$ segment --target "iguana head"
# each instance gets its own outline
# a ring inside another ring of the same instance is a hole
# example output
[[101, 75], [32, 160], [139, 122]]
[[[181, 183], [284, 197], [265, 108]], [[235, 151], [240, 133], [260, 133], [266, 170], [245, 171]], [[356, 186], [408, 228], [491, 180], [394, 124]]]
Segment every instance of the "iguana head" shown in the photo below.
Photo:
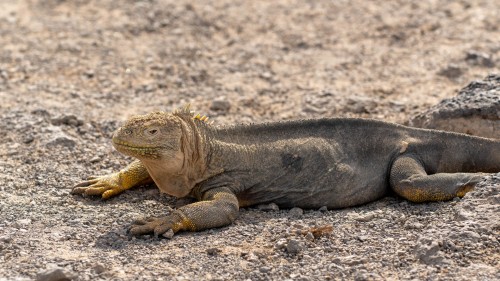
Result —
[[207, 166], [206, 162], [205, 141], [199, 128], [208, 117], [198, 115], [194, 116], [188, 107], [170, 113], [166, 112], [158, 112], [132, 117], [120, 128], [113, 134], [113, 145], [121, 153], [137, 158], [142, 162], [161, 191], [174, 196], [183, 197], [190, 193], [195, 184], [205, 179]]
[[145, 115], [141, 115], [132, 117], [115, 132], [113, 136], [113, 145], [121, 153], [143, 160], [172, 160], [181, 149], [182, 125], [179, 118], [170, 113], [162, 112], [156, 112]]

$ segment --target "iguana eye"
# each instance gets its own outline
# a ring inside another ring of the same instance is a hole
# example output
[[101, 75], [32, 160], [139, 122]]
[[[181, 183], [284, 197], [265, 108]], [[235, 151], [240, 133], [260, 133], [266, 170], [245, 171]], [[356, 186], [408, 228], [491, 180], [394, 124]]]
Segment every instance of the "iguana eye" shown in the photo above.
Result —
[[131, 135], [132, 134], [132, 130], [128, 129], [124, 129], [123, 131], [125, 135]]
[[152, 135], [150, 136], [156, 135], [159, 131], [158, 129], [154, 128], [146, 130], [147, 134]]

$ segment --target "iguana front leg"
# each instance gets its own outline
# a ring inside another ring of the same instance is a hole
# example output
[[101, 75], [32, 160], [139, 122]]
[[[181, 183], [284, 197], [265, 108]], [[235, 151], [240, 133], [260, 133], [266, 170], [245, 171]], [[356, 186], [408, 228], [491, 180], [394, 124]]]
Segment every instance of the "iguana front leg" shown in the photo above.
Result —
[[72, 191], [73, 194], [100, 195], [105, 199], [118, 194], [130, 188], [144, 184], [152, 183], [153, 181], [145, 167], [139, 160], [135, 160], [125, 168], [116, 173], [96, 177], [92, 177], [87, 180], [80, 183], [75, 186]]
[[157, 236], [161, 235], [171, 229], [175, 233], [179, 231], [196, 231], [228, 225], [232, 223], [236, 218], [238, 214], [239, 208], [237, 197], [226, 186], [209, 190], [202, 195], [201, 201], [184, 206], [176, 210], [167, 216], [143, 221], [138, 221], [129, 229], [129, 233], [136, 236], [151, 233]]

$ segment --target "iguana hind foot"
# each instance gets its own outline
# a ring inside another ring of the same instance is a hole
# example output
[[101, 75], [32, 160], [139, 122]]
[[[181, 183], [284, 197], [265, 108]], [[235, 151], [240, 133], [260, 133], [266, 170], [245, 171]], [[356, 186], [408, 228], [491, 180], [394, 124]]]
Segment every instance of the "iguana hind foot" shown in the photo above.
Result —
[[474, 189], [474, 186], [481, 181], [485, 173], [438, 173], [428, 175], [422, 162], [415, 155], [405, 155], [397, 158], [394, 162], [391, 168], [390, 179], [390, 183], [393, 190], [399, 195], [410, 201], [415, 202], [440, 201], [450, 200], [456, 197], [462, 197], [468, 192]]

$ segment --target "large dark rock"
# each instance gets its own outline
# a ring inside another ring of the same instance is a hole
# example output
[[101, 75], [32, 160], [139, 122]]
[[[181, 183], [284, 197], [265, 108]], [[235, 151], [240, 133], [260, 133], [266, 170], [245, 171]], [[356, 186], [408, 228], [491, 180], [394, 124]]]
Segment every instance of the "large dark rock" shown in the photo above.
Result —
[[445, 99], [428, 110], [417, 115], [410, 119], [409, 124], [410, 126], [451, 131], [492, 138], [500, 138], [500, 75], [493, 74], [486, 77], [484, 80], [472, 82], [460, 91], [457, 96], [449, 99]]

